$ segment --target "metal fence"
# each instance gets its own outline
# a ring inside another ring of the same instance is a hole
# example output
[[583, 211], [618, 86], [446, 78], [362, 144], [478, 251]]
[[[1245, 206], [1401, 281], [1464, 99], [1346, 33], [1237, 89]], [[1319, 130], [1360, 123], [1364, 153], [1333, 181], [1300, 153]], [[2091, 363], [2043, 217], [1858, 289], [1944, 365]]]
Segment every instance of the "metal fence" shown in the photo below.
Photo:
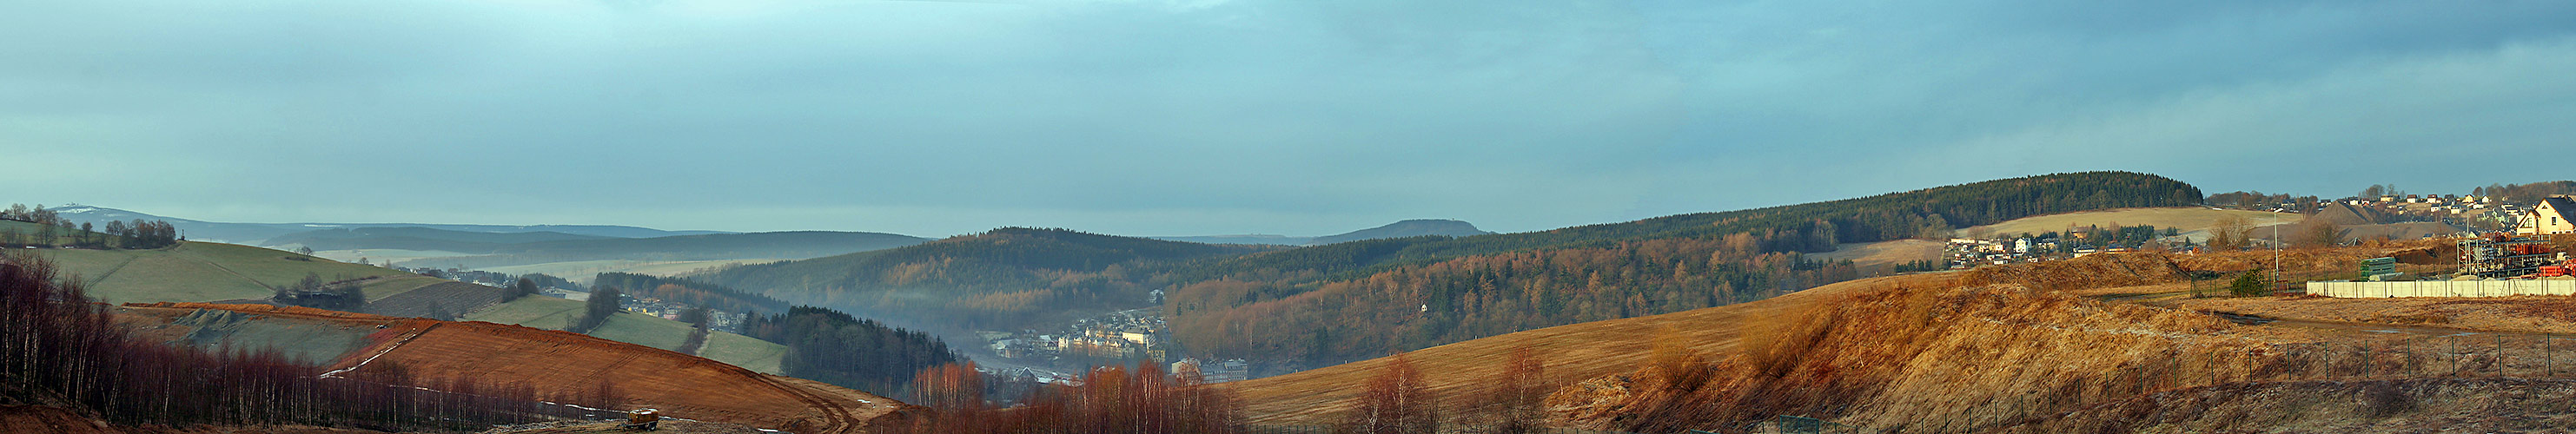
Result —
[[2362, 282], [2306, 282], [2306, 294], [2343, 298], [2432, 297], [2492, 297], [2526, 295], [2576, 295], [2576, 280], [2452, 280], [2418, 281]]

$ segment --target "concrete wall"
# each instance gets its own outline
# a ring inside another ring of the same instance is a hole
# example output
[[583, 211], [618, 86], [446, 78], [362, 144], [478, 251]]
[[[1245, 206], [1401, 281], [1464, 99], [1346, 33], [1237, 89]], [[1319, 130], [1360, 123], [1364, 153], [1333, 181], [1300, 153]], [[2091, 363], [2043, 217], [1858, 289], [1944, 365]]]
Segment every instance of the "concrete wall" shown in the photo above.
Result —
[[2576, 280], [2566, 279], [2547, 280], [2484, 280], [2450, 281], [2372, 282], [2307, 282], [2306, 294], [2345, 298], [2428, 297], [2495, 297], [2525, 295], [2576, 295]]

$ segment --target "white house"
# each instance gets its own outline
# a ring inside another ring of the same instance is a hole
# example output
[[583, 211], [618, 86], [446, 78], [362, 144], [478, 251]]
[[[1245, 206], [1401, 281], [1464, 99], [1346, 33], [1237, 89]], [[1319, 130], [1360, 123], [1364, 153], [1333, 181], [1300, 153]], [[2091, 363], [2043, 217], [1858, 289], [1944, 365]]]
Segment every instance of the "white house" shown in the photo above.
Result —
[[2559, 234], [2576, 233], [2576, 213], [2576, 198], [2564, 195], [2560, 195], [2544, 199], [2529, 211], [2521, 214], [2521, 225], [2516, 232], [2525, 235]]

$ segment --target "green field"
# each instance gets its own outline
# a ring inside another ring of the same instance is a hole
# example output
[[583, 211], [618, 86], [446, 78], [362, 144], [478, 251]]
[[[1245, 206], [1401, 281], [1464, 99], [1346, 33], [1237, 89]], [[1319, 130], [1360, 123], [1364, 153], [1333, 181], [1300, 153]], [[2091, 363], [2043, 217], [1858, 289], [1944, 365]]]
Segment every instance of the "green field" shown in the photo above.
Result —
[[[545, 296], [530, 296], [465, 315], [459, 320], [493, 322], [560, 331], [582, 312], [585, 302]], [[589, 334], [600, 338], [664, 349], [674, 349], [684, 343], [692, 328], [688, 324], [653, 316], [631, 313], [621, 313]], [[701, 349], [701, 357], [766, 373], [778, 373], [785, 346], [735, 334], [718, 332], [710, 335], [708, 343]]]
[[[674, 261], [604, 260], [558, 262], [510, 266], [477, 268], [481, 270], [510, 274], [540, 273], [566, 278], [578, 283], [588, 284], [597, 274], [615, 272], [663, 276], [673, 276], [708, 271], [739, 264], [776, 262], [782, 259], [728, 259], [724, 260]], [[408, 263], [402, 265], [437, 263], [432, 261]]]
[[570, 325], [572, 319], [582, 312], [585, 302], [539, 295], [524, 297], [462, 316], [461, 321], [481, 321], [553, 330], [560, 330]]
[[62, 268], [63, 277], [77, 277], [88, 284], [89, 292], [94, 298], [113, 303], [144, 302], [196, 302], [266, 298], [273, 293], [271, 286], [291, 285], [311, 273], [329, 281], [374, 276], [386, 277], [362, 285], [371, 299], [377, 299], [442, 281], [438, 279], [383, 268], [304, 257], [293, 253], [231, 244], [187, 242], [170, 248], [142, 250], [35, 249]]
[[783, 374], [781, 363], [785, 352], [785, 346], [731, 333], [715, 332], [710, 335], [708, 341], [700, 352], [699, 356], [764, 373], [773, 374]]
[[589, 334], [596, 337], [668, 350], [677, 348], [683, 344], [692, 330], [691, 326], [685, 323], [648, 315], [627, 312], [617, 314]]

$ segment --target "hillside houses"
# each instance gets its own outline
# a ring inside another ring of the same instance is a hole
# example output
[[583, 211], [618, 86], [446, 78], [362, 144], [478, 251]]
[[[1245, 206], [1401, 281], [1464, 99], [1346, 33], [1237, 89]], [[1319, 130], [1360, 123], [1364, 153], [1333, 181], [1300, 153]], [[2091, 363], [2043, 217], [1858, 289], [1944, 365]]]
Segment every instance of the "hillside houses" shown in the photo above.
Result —
[[1116, 359], [1140, 357], [1163, 359], [1168, 351], [1169, 340], [1164, 319], [1147, 309], [1118, 312], [1077, 320], [1066, 329], [1050, 333], [1040, 333], [1034, 330], [1018, 332], [980, 332], [990, 350], [1004, 358], [1057, 360], [1067, 356]]
[[2534, 205], [2531, 210], [2519, 214], [2520, 225], [2516, 229], [2517, 234], [2530, 235], [2565, 234], [2576, 233], [2576, 197], [2560, 195], [2547, 198]]

